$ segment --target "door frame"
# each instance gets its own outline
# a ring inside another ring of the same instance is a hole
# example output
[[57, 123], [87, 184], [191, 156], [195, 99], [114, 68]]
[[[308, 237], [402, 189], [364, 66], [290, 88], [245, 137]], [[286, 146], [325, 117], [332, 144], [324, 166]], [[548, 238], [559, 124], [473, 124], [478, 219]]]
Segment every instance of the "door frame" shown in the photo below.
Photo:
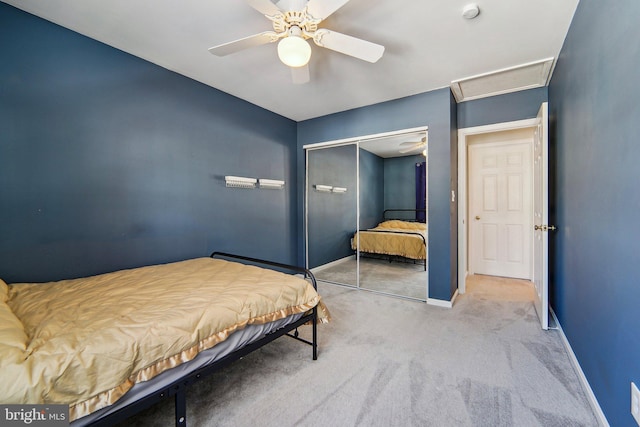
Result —
[[468, 187], [467, 183], [468, 173], [468, 154], [469, 138], [475, 135], [530, 128], [535, 128], [536, 124], [536, 118], [523, 120], [458, 129], [458, 222], [457, 226], [458, 234], [458, 293], [463, 294], [466, 292], [466, 280], [468, 273], [468, 229], [467, 225], [468, 219]]

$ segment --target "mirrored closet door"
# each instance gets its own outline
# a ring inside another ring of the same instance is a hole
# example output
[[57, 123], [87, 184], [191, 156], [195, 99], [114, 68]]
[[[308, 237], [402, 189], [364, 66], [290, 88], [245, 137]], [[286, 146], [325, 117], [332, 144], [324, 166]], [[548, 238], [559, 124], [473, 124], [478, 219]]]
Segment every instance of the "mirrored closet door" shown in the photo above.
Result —
[[401, 297], [425, 301], [427, 297], [427, 264], [426, 187], [427, 143], [425, 131], [364, 140], [359, 143], [360, 185], [359, 211], [360, 215], [360, 229], [358, 236], [359, 284], [360, 288]]
[[307, 264], [319, 281], [355, 287], [365, 290], [426, 302], [428, 293], [427, 196], [427, 129], [424, 129], [360, 138], [334, 145], [329, 143], [306, 146], [306, 232]]
[[357, 228], [357, 211], [358, 207], [357, 196], [357, 143], [307, 150], [306, 224], [307, 232], [307, 267], [312, 270], [318, 280], [343, 285], [357, 287], [357, 271], [356, 256], [351, 242], [354, 232]]

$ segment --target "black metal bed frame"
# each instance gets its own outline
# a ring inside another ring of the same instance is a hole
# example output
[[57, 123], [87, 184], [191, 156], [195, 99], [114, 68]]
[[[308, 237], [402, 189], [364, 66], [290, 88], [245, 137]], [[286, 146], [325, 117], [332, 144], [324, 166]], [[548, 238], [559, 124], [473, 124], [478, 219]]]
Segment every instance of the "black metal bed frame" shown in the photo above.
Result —
[[[145, 396], [90, 424], [91, 426], [102, 427], [112, 426], [117, 423], [125, 420], [158, 402], [173, 396], [175, 400], [175, 427], [183, 427], [187, 426], [186, 415], [186, 387], [225, 367], [274, 340], [284, 335], [288, 336], [312, 346], [312, 354], [313, 360], [317, 360], [317, 307], [315, 307], [296, 321], [266, 335], [260, 339], [236, 350], [215, 362], [199, 369], [177, 380], [158, 391]], [[310, 279], [313, 286], [317, 291], [317, 284], [314, 275], [307, 269], [295, 266], [222, 252], [213, 252], [210, 257], [215, 257], [239, 260], [260, 266], [274, 267], [281, 270], [302, 274], [305, 279]], [[312, 342], [299, 337], [297, 327], [311, 322], [312, 328]]]
[[426, 214], [426, 209], [385, 209], [383, 212], [383, 220], [392, 219], [400, 219], [405, 221], [416, 222], [415, 218], [411, 220], [412, 219], [396, 218], [387, 218], [387, 213], [390, 212], [413, 212], [417, 213], [418, 212], [425, 212], [425, 216]]
[[[398, 255], [380, 254], [374, 254], [377, 256], [366, 256], [369, 258], [382, 259], [387, 258], [391, 263], [394, 259], [399, 260], [410, 260], [415, 264], [417, 260]], [[425, 246], [425, 252], [427, 243], [425, 236], [420, 233], [393, 231], [381, 230], [363, 229], [358, 231], [386, 233], [405, 234], [416, 235], [421, 237]], [[426, 212], [426, 209], [385, 209], [383, 212], [383, 220], [393, 219], [391, 218], [387, 218], [387, 213], [390, 212]], [[417, 222], [415, 219], [395, 218], [404, 221], [413, 222]], [[427, 260], [426, 259], [422, 262], [425, 272], [427, 269]], [[360, 253], [370, 254], [372, 253], [361, 251]], [[404, 261], [402, 262], [409, 263]]]

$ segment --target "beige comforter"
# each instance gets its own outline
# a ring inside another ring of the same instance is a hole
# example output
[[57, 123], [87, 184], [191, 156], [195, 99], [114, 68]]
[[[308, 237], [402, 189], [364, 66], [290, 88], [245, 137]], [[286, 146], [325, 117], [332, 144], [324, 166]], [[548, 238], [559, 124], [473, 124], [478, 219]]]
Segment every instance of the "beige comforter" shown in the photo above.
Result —
[[70, 419], [75, 419], [113, 403], [136, 383], [150, 379], [165, 370], [192, 359], [200, 352], [226, 339], [231, 333], [248, 325], [264, 323], [307, 311], [320, 303], [320, 297], [309, 283], [301, 278], [269, 270], [217, 259], [201, 258], [181, 262], [120, 271], [87, 278], [40, 284], [15, 284], [8, 286], [0, 280], [0, 403], [62, 403], [70, 405]]
[[352, 250], [358, 249], [358, 236], [360, 251], [370, 253], [390, 255], [395, 255], [418, 260], [426, 260], [426, 250], [425, 246], [426, 238], [426, 224], [417, 222], [412, 222], [397, 220], [389, 220], [381, 223], [376, 227], [372, 229], [364, 231], [356, 232], [352, 241]]

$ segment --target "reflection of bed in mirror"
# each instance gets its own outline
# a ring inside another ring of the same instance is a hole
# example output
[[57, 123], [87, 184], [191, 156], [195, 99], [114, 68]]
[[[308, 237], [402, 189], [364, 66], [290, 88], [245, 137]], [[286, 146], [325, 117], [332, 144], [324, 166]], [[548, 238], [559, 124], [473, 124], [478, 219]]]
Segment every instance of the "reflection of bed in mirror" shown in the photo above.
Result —
[[424, 209], [388, 209], [383, 212], [383, 221], [373, 228], [357, 231], [351, 240], [351, 249], [360, 251], [361, 256], [386, 257], [389, 261], [422, 262], [426, 271], [426, 224], [415, 220]]

